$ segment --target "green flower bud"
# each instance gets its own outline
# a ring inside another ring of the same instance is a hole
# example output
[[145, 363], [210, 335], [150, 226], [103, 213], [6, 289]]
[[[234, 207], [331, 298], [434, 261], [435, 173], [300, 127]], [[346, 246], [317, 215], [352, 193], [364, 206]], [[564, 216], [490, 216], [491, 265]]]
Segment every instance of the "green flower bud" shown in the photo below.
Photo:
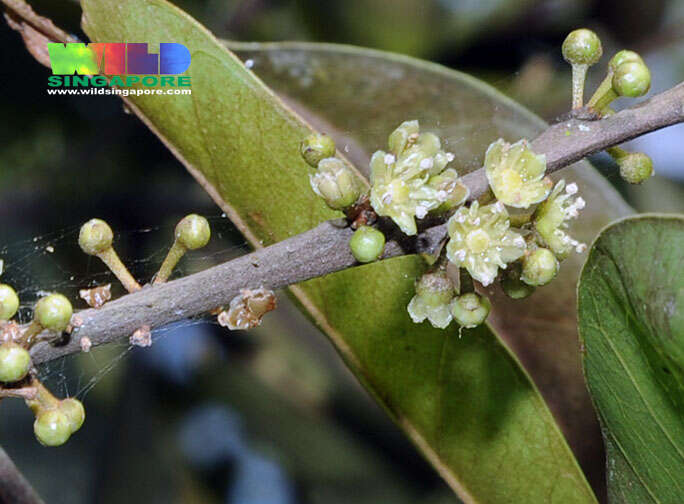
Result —
[[91, 255], [95, 255], [101, 259], [117, 277], [129, 292], [133, 292], [141, 289], [140, 285], [133, 277], [119, 258], [112, 246], [113, 236], [112, 230], [106, 222], [100, 219], [91, 219], [82, 226], [79, 235], [79, 245], [86, 254]]
[[609, 71], [614, 72], [624, 63], [639, 63], [643, 64], [644, 62], [640, 55], [634, 51], [626, 50], [621, 50], [612, 57], [609, 63]]
[[381, 255], [384, 249], [385, 243], [385, 236], [381, 231], [369, 226], [360, 226], [354, 233], [350, 240], [349, 245], [352, 253], [358, 262], [367, 263], [377, 260]]
[[83, 404], [78, 400], [74, 398], [66, 398], [59, 403], [59, 410], [65, 414], [69, 420], [70, 430], [72, 434], [79, 430], [85, 419], [85, 410]]
[[315, 133], [308, 136], [300, 145], [300, 152], [305, 161], [311, 166], [315, 168], [323, 159], [333, 157], [335, 154], [335, 144], [332, 138], [324, 134]]
[[446, 328], [451, 321], [452, 317], [449, 309], [449, 305], [455, 294], [454, 286], [444, 270], [440, 269], [435, 272], [422, 275], [416, 284], [416, 294], [411, 300], [407, 308], [409, 314], [412, 320], [417, 323], [423, 322], [427, 318], [434, 327], [442, 328]]
[[205, 217], [195, 214], [190, 214], [183, 218], [177, 225], [175, 231], [175, 237], [185, 248], [192, 250], [198, 249], [204, 247], [209, 241], [211, 234], [210, 225]]
[[73, 311], [72, 306], [68, 299], [64, 296], [60, 294], [52, 294], [40, 299], [35, 306], [34, 315], [35, 320], [44, 328], [52, 331], [59, 332], [64, 331], [67, 327], [71, 319]]
[[485, 321], [491, 308], [491, 303], [487, 297], [471, 292], [454, 298], [451, 304], [451, 312], [454, 320], [461, 326], [467, 328], [473, 328], [480, 325]]
[[548, 284], [557, 275], [559, 268], [559, 262], [553, 252], [545, 248], [538, 248], [523, 258], [523, 265], [522, 269], [521, 280], [527, 284], [533, 286], [542, 286]]
[[19, 299], [14, 289], [8, 285], [4, 284], [0, 284], [0, 320], [9, 320], [17, 313], [19, 305]]
[[525, 283], [521, 279], [521, 263], [513, 263], [510, 267], [506, 269], [501, 279], [501, 283], [502, 289], [507, 296], [513, 299], [523, 299], [530, 296], [536, 288]]
[[596, 33], [588, 29], [582, 28], [573, 31], [567, 36], [562, 45], [562, 53], [565, 60], [572, 65], [593, 65], [602, 57], [602, 46], [599, 38]]
[[27, 375], [31, 364], [31, 358], [29, 353], [24, 347], [12, 342], [5, 342], [0, 347], [0, 382], [8, 383], [20, 381]]
[[81, 226], [79, 237], [79, 245], [86, 254], [91, 255], [96, 255], [108, 249], [112, 246], [113, 236], [113, 232], [110, 226], [104, 221], [100, 219], [92, 219]]
[[584, 86], [588, 67], [596, 63], [600, 58], [602, 54], [602, 49], [600, 40], [596, 34], [592, 31], [587, 29], [579, 29], [570, 33], [566, 38], [562, 46], [562, 52], [564, 59], [572, 65], [572, 106], [573, 110], [580, 109], [583, 105]]
[[327, 205], [334, 210], [342, 210], [354, 204], [362, 193], [358, 182], [355, 176], [349, 168], [340, 160], [336, 158], [325, 158], [318, 165], [318, 172], [314, 174], [310, 175], [310, 183], [312, 188], [316, 194], [323, 198]]
[[649, 156], [640, 152], [631, 152], [616, 160], [619, 166], [621, 177], [630, 184], [640, 184], [649, 178], [654, 174], [653, 167], [653, 162]]
[[620, 96], [633, 97], [637, 97], [642, 96], [647, 93], [650, 88], [651, 80], [651, 75], [649, 69], [645, 64], [636, 62], [628, 62], [620, 65], [615, 71], [612, 80], [612, 85], [615, 92]]
[[50, 409], [41, 412], [38, 414], [34, 423], [34, 433], [38, 441], [45, 446], [59, 446], [65, 443], [69, 438], [72, 432], [72, 423], [67, 414], [59, 409]]

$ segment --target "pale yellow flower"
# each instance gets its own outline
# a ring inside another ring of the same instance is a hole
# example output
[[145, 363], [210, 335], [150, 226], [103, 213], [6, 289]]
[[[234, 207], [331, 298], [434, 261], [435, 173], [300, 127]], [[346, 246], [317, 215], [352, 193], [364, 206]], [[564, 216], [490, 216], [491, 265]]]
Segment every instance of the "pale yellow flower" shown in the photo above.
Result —
[[484, 167], [489, 184], [497, 199], [507, 205], [518, 208], [527, 208], [546, 199], [551, 191], [553, 184], [550, 178], [544, 176], [546, 168], [545, 156], [535, 154], [530, 148], [526, 140], [521, 140], [513, 144], [506, 143], [502, 138], [490, 145], [486, 153]]
[[481, 207], [476, 200], [469, 208], [461, 207], [450, 219], [448, 223], [448, 231], [450, 239], [447, 245], [447, 258], [457, 266], [466, 268], [472, 277], [485, 285], [491, 284], [496, 277], [499, 268], [506, 268], [506, 264], [519, 259], [523, 254], [526, 248], [525, 240], [519, 233], [511, 229], [508, 214], [503, 204], [499, 202]]

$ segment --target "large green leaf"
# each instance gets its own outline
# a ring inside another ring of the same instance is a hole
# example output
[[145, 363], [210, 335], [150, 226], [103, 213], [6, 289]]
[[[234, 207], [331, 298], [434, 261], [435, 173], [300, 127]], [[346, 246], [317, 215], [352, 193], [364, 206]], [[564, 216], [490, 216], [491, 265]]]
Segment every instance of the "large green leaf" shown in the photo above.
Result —
[[[582, 503], [596, 500], [546, 406], [527, 374], [498, 338], [486, 327], [460, 334], [454, 329], [442, 331], [410, 323], [405, 308], [412, 294], [414, 278], [424, 269], [418, 257], [402, 257], [313, 280], [293, 289], [300, 302], [332, 340], [348, 365], [464, 500], [470, 502], [545, 502]], [[173, 41], [186, 45], [192, 53], [192, 96], [132, 96], [131, 108], [163, 139], [256, 247], [278, 241], [309, 228], [333, 215], [307, 186], [310, 169], [298, 156], [298, 142], [307, 131], [306, 125], [278, 102], [263, 84], [205, 30], [186, 15], [163, 1], [129, 0], [117, 3], [101, 0], [84, 0], [84, 28], [93, 41]], [[485, 134], [475, 127], [460, 143], [463, 161], [471, 154], [480, 156], [492, 135], [508, 136], [535, 129], [530, 116], [485, 86], [454, 73], [451, 86], [437, 82], [449, 99], [468, 107], [470, 99], [477, 100]], [[389, 131], [376, 131], [376, 138], [383, 138]], [[391, 113], [383, 107], [377, 113]]]
[[[522, 137], [533, 138], [546, 126], [541, 119], [468, 76], [431, 63], [375, 51], [335, 45], [290, 42], [265, 44], [228, 42], [228, 46], [251, 65], [258, 75], [314, 124], [335, 136], [345, 153], [363, 170], [367, 168], [369, 154], [384, 145], [388, 131], [407, 118], [418, 118], [422, 125], [439, 134], [456, 157], [456, 165], [461, 173], [479, 168], [487, 145], [502, 135], [512, 142]], [[595, 487], [602, 488], [605, 475], [600, 432], [581, 370], [575, 308], [576, 284], [583, 257], [576, 254], [564, 262], [559, 277], [549, 286], [541, 289], [524, 301], [512, 301], [494, 287], [488, 290], [495, 303], [490, 323], [515, 352], [531, 375], [554, 413], [582, 466]], [[607, 182], [586, 161], [556, 174], [576, 183], [589, 204], [572, 231], [580, 240], [590, 242], [604, 225], [631, 211]]]
[[609, 498], [616, 503], [684, 503], [684, 274], [684, 216], [643, 216], [620, 221], [604, 230], [594, 244], [582, 273], [578, 290], [580, 334], [584, 345], [583, 359], [588, 386], [599, 413], [607, 446]]

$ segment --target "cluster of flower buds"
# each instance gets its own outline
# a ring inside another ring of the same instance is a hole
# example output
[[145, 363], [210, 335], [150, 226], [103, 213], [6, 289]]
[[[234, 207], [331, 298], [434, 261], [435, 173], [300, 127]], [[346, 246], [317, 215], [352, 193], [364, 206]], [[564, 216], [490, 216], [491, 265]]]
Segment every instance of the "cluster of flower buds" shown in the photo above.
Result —
[[342, 211], [354, 205], [361, 194], [362, 189], [356, 176], [348, 166], [341, 160], [335, 157], [336, 150], [334, 142], [328, 135], [314, 133], [303, 140], [300, 146], [300, 152], [305, 161], [312, 167], [318, 169], [315, 173], [310, 175], [310, 183], [314, 192], [323, 199], [331, 209]]
[[[512, 144], [500, 139], [490, 144], [486, 152], [483, 169], [495, 201], [474, 201], [466, 206], [470, 195], [455, 169], [446, 167], [455, 157], [443, 150], [440, 139], [434, 133], [420, 132], [418, 120], [402, 122], [388, 137], [388, 152], [378, 150], [370, 160], [371, 182], [369, 201], [377, 215], [391, 218], [405, 235], [417, 235], [417, 221], [428, 215], [453, 211], [448, 220], [448, 243], [431, 270], [416, 280], [415, 293], [408, 306], [409, 315], [416, 324], [427, 320], [435, 327], [445, 328], [454, 320], [462, 327], [474, 327], [484, 322], [490, 310], [489, 299], [475, 292], [473, 280], [487, 287], [498, 279], [504, 292], [512, 298], [521, 299], [531, 295], [537, 287], [547, 285], [557, 276], [561, 262], [573, 252], [582, 253], [587, 247], [569, 234], [569, 224], [587, 204], [578, 194], [577, 184], [561, 180], [554, 184], [546, 174], [546, 157], [534, 152], [525, 139]], [[301, 144], [301, 154], [310, 165], [318, 168], [318, 173], [311, 176], [312, 187], [332, 209], [345, 210], [356, 202], [361, 194], [353, 175], [343, 162], [334, 157], [335, 145], [326, 135], [312, 135]], [[608, 74], [587, 104], [589, 111], [598, 118], [612, 114], [609, 104], [620, 96], [641, 97], [650, 89], [650, 72], [638, 53], [622, 50], [610, 60]], [[583, 95], [587, 69], [601, 58], [603, 50], [599, 37], [589, 29], [579, 29], [570, 33], [562, 45], [562, 55], [573, 67], [573, 109], [578, 113], [584, 108]], [[383, 253], [386, 237], [373, 227], [360, 226], [349, 242], [353, 255], [361, 263], [377, 260]], [[622, 177], [630, 183], [640, 183], [653, 174], [652, 161], [644, 154], [627, 152], [615, 146], [608, 151], [618, 163]], [[449, 277], [447, 262], [459, 272], [457, 283]]]
[[388, 145], [390, 152], [378, 151], [373, 154], [370, 164], [371, 172], [371, 185], [370, 202], [377, 215], [390, 217], [406, 235], [413, 235], [417, 233], [416, 219], [422, 219], [430, 212], [436, 213], [452, 209], [465, 202], [469, 194], [467, 187], [462, 183], [456, 170], [445, 168], [454, 158], [453, 154], [442, 151], [440, 139], [434, 133], [420, 133], [418, 120], [405, 121], [389, 136]]
[[[416, 294], [408, 305], [409, 316], [416, 322], [427, 320], [435, 327], [444, 328], [454, 319], [461, 327], [474, 327], [485, 321], [491, 307], [488, 299], [474, 291], [473, 279], [487, 287], [499, 278], [503, 289], [511, 298], [519, 299], [529, 296], [536, 287], [546, 285], [557, 275], [561, 262], [573, 249], [580, 254], [586, 247], [568, 234], [568, 222], [578, 216], [585, 203], [577, 194], [577, 185], [559, 181], [554, 187], [549, 177], [545, 176], [546, 168], [545, 156], [534, 153], [528, 143], [522, 140], [512, 145], [500, 139], [490, 145], [485, 156], [484, 170], [496, 201], [485, 206], [474, 200], [469, 206], [461, 206], [450, 216], [447, 226], [449, 237], [445, 250], [446, 260], [460, 271], [458, 285], [454, 284], [447, 275], [443, 257], [438, 261], [436, 269], [422, 276], [416, 283]], [[535, 209], [526, 214], [517, 215], [514, 227], [507, 207], [527, 209], [535, 205]]]
[[[316, 172], [310, 175], [310, 183], [314, 192], [323, 199], [327, 206], [334, 210], [347, 212], [361, 201], [362, 197], [367, 202], [367, 194], [363, 194], [361, 185], [357, 177], [345, 163], [334, 156], [336, 151], [334, 141], [327, 135], [315, 133], [304, 139], [300, 146], [300, 152], [305, 161], [312, 167], [317, 168]], [[383, 254], [385, 243], [385, 237], [382, 232], [375, 228], [367, 225], [360, 225], [353, 234], [349, 242], [350, 249], [355, 259], [362, 264], [377, 260]]]
[[[651, 83], [651, 73], [640, 55], [631, 50], [620, 50], [609, 61], [607, 73], [603, 80], [587, 103], [587, 109], [602, 118], [614, 113], [610, 106], [613, 101], [620, 97], [636, 98], [644, 95], [649, 91]], [[593, 31], [583, 28], [571, 32], [564, 41], [562, 51], [564, 58], [572, 65], [573, 75], [573, 110], [583, 108], [583, 94], [587, 67], [596, 63], [602, 57], [602, 49], [600, 39]], [[645, 153], [629, 153], [617, 147], [606, 150], [619, 165], [622, 178], [629, 183], [640, 184], [654, 174], [651, 160]]]
[[[74, 398], [56, 399], [38, 379], [32, 363], [30, 348], [39, 341], [50, 341], [62, 336], [64, 332], [70, 333], [81, 324], [73, 314], [72, 304], [63, 294], [53, 293], [39, 299], [33, 310], [33, 320], [24, 328], [12, 320], [19, 310], [20, 302], [15, 290], [8, 285], [0, 284], [0, 398], [11, 397], [22, 398], [35, 414], [34, 431], [36, 438], [45, 446], [58, 446], [66, 442], [73, 433], [79, 430], [85, 419], [85, 411], [81, 402]], [[100, 258], [109, 268], [130, 293], [142, 288], [119, 258], [112, 245], [114, 235], [110, 226], [102, 219], [92, 219], [81, 226], [78, 242], [84, 253]], [[168, 279], [173, 269], [187, 250], [194, 250], [205, 246], [210, 239], [211, 233], [208, 221], [199, 215], [191, 214], [182, 219], [175, 228], [174, 242], [153, 283], [161, 283]], [[90, 306], [100, 308], [110, 297], [109, 285], [81, 291], [81, 296]], [[81, 347], [88, 351], [91, 344], [89, 340]]]
[[72, 434], [80, 428], [85, 418], [85, 411], [81, 402], [74, 398], [56, 399], [36, 377], [29, 350], [34, 344], [42, 339], [49, 340], [69, 329], [73, 313], [72, 306], [68, 299], [60, 294], [51, 294], [41, 298], [35, 305], [33, 321], [24, 329], [12, 320], [19, 308], [19, 299], [13, 288], [4, 284], [0, 284], [0, 397], [4, 398], [11, 397], [22, 398], [35, 414], [34, 433], [39, 442], [47, 446], [58, 446], [66, 442]]
[[[113, 240], [114, 234], [108, 223], [100, 219], [92, 219], [81, 226], [78, 242], [82, 250], [87, 254], [100, 258], [121, 283], [128, 292], [134, 292], [141, 289], [141, 286], [122, 262], [113, 247]], [[167, 281], [176, 265], [188, 250], [195, 250], [203, 247], [209, 242], [211, 235], [210, 225], [205, 217], [194, 214], [188, 214], [176, 226], [174, 234], [174, 241], [167, 255], [155, 277], [153, 283], [158, 284]], [[81, 297], [88, 297], [89, 292], [85, 290]]]
[[444, 329], [454, 320], [460, 327], [472, 328], [482, 324], [488, 316], [491, 306], [488, 298], [475, 292], [473, 288], [472, 280], [462, 275], [457, 287], [448, 274], [445, 265], [439, 262], [436, 269], [422, 275], [416, 282], [416, 293], [407, 306], [408, 313], [414, 322], [419, 323], [427, 319], [433, 327]]

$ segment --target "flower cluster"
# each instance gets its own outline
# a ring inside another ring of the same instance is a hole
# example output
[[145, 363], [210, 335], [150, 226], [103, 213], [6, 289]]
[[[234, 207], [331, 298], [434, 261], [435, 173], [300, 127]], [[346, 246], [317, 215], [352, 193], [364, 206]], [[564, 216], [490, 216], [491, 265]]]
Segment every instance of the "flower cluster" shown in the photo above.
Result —
[[14, 397], [23, 399], [35, 415], [34, 432], [36, 439], [45, 446], [58, 446], [64, 444], [72, 434], [79, 430], [85, 419], [85, 411], [81, 402], [74, 398], [57, 399], [50, 392], [37, 378], [29, 351], [33, 345], [42, 339], [50, 339], [71, 329], [73, 309], [69, 300], [61, 294], [50, 294], [41, 298], [36, 304], [34, 310], [34, 319], [24, 331], [12, 318], [16, 315], [19, 305], [19, 299], [13, 288], [5, 284], [0, 284], [0, 397]]
[[[586, 205], [578, 193], [577, 184], [560, 180], [555, 185], [547, 174], [546, 155], [534, 151], [525, 138], [512, 143], [500, 138], [490, 144], [484, 156], [483, 171], [492, 192], [467, 205], [471, 190], [461, 181], [456, 169], [446, 167], [455, 157], [442, 149], [442, 143], [434, 133], [421, 132], [418, 120], [403, 121], [388, 137], [388, 151], [377, 150], [370, 159], [370, 197], [358, 195], [344, 164], [332, 156], [335, 152], [334, 144], [328, 137], [312, 135], [302, 143], [300, 151], [308, 164], [318, 167], [318, 173], [312, 176], [312, 188], [334, 208], [343, 209], [355, 230], [358, 223], [354, 216], [361, 210], [371, 212], [371, 224], [378, 216], [391, 218], [406, 236], [417, 235], [417, 221], [431, 214], [452, 212], [448, 219], [448, 243], [431, 262], [433, 268], [416, 280], [415, 293], [407, 307], [411, 319], [417, 323], [428, 320], [434, 327], [445, 328], [454, 320], [462, 327], [473, 327], [485, 321], [490, 309], [489, 299], [475, 292], [475, 281], [487, 287], [498, 279], [504, 292], [513, 299], [523, 299], [556, 278], [562, 261], [573, 251], [583, 253], [587, 247], [569, 234], [570, 223]], [[603, 117], [613, 113], [609, 106], [615, 98], [641, 96], [650, 88], [650, 72], [639, 55], [631, 51], [621, 50], [611, 59], [607, 76], [585, 106], [583, 96], [587, 68], [598, 62], [603, 52], [600, 39], [592, 30], [580, 29], [570, 33], [561, 47], [563, 56], [573, 67], [572, 114], [579, 118], [586, 114]], [[615, 146], [606, 150], [618, 163], [623, 179], [632, 184], [642, 183], [653, 174], [652, 162], [645, 154], [627, 152]], [[370, 220], [365, 216], [351, 241], [352, 255], [360, 262], [370, 262], [382, 257], [385, 237], [378, 229], [362, 226]]]
[[415, 120], [403, 122], [390, 136], [388, 143], [390, 152], [380, 151], [375, 152], [371, 159], [371, 185], [370, 202], [377, 215], [390, 217], [407, 236], [417, 234], [416, 218], [423, 219], [430, 211], [445, 211], [460, 205], [467, 199], [469, 192], [467, 188], [459, 179], [458, 173], [453, 169], [446, 169], [447, 164], [453, 160], [453, 155], [442, 150], [439, 138], [431, 133], [420, 133], [419, 123]]

